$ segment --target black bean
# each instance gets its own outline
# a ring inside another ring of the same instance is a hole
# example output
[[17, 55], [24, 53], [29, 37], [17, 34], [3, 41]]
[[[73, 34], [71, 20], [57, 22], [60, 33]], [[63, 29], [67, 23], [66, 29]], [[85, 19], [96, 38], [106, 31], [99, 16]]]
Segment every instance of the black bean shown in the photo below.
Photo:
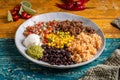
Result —
[[[71, 58], [71, 56], [70, 58], [71, 52], [69, 50], [65, 49], [56, 48], [47, 46], [48, 45], [42, 45], [43, 49], [44, 49], [44, 53], [42, 58], [40, 60], [44, 61], [45, 62], [49, 63], [53, 65], [69, 65], [74, 63], [74, 62]], [[46, 50], [46, 48], [47, 48], [47, 49]]]

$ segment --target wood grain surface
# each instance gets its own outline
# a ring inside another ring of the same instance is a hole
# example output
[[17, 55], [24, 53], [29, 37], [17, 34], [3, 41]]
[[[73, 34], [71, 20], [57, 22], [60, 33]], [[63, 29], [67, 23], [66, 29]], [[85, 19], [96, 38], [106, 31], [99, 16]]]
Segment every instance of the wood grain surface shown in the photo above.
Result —
[[[38, 12], [35, 15], [51, 12], [66, 12], [71, 13], [85, 17], [90, 19], [94, 22], [102, 29], [104, 33], [106, 38], [120, 38], [120, 30], [115, 27], [113, 27], [110, 23], [116, 18], [120, 17], [120, 0], [91, 0], [85, 5], [90, 9], [87, 9], [83, 11], [70, 11], [61, 9], [55, 6], [56, 3], [61, 3], [61, 0], [26, 0], [30, 2], [31, 2], [33, 9], [34, 9]], [[20, 24], [21, 24], [26, 20], [20, 19], [19, 21], [13, 22], [8, 22], [7, 19], [7, 11], [13, 9], [13, 7], [22, 1], [23, 0], [0, 0], [0, 38], [14, 38], [15, 33]]]

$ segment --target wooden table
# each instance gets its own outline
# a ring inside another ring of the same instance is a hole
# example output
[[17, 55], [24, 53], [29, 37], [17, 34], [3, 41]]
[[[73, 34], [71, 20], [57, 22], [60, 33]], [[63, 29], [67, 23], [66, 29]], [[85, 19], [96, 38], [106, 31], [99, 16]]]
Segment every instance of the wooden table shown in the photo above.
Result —
[[[32, 3], [33, 10], [34, 8], [37, 12], [37, 14], [35, 15], [51, 12], [65, 12], [72, 13], [78, 15], [83, 16], [90, 19], [98, 25], [102, 29], [104, 33], [106, 38], [120, 38], [120, 30], [115, 27], [114, 27], [110, 24], [115, 18], [120, 17], [120, 0], [91, 0], [85, 5], [88, 7], [90, 7], [90, 9], [87, 9], [83, 11], [70, 11], [61, 9], [55, 6], [56, 3], [61, 3], [61, 0], [26, 0], [29, 1]], [[8, 22], [7, 19], [7, 11], [13, 9], [14, 6], [22, 1], [23, 0], [15, 0], [17, 1], [11, 0], [0, 0], [0, 38], [14, 38], [15, 33], [20, 24], [21, 24], [26, 20], [20, 19], [19, 21], [13, 22]]]

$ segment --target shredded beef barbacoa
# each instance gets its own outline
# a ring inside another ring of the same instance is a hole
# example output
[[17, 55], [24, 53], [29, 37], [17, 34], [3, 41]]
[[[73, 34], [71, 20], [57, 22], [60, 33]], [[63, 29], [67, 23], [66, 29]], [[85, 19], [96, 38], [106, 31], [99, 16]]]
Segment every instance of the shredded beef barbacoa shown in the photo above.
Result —
[[93, 33], [91, 34], [95, 33], [95, 30], [88, 26], [83, 26], [82, 22], [81, 21], [77, 21], [73, 20], [71, 21], [68, 20], [64, 21], [56, 22], [56, 26], [53, 28], [55, 28], [55, 32], [60, 31], [66, 32], [69, 31], [71, 35], [77, 36], [79, 33], [84, 32], [89, 33]]

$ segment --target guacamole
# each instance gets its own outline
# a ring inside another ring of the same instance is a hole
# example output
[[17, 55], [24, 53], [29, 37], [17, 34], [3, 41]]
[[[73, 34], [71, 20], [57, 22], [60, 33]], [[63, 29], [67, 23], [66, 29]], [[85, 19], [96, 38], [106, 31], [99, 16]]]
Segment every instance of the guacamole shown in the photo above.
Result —
[[39, 59], [42, 58], [44, 49], [42, 49], [42, 47], [37, 45], [33, 45], [29, 47], [28, 46], [27, 53], [28, 55], [35, 59]]

